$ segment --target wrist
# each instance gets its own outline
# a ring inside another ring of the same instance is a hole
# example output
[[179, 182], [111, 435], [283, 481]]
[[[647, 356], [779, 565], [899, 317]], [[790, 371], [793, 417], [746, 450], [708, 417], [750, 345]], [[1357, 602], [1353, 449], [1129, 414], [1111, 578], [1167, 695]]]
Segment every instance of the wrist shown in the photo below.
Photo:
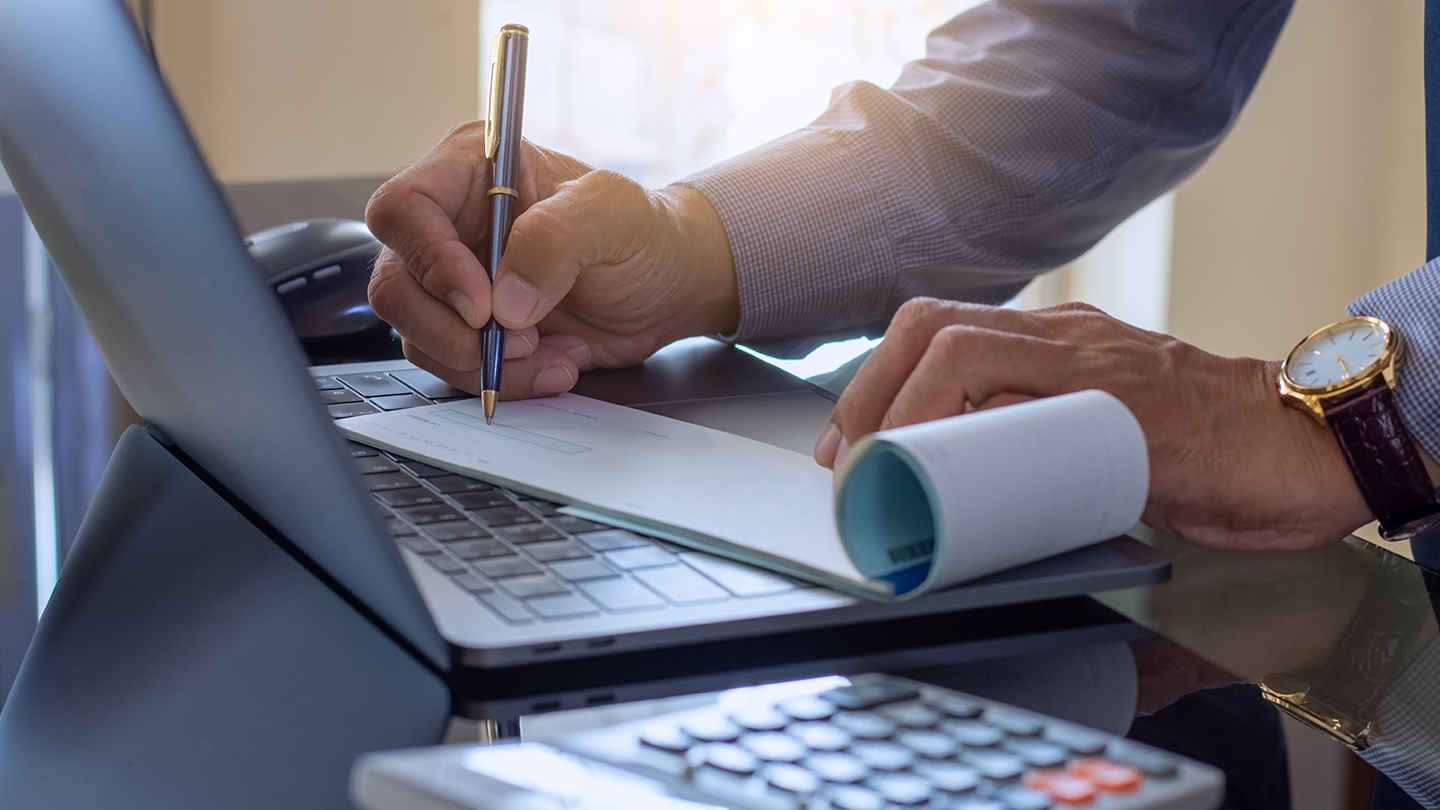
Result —
[[670, 340], [699, 335], [731, 334], [738, 328], [739, 312], [738, 287], [730, 243], [720, 216], [709, 199], [696, 189], [677, 184], [655, 192], [670, 212], [677, 253], [669, 260], [675, 263], [680, 292], [677, 297], [679, 302]]

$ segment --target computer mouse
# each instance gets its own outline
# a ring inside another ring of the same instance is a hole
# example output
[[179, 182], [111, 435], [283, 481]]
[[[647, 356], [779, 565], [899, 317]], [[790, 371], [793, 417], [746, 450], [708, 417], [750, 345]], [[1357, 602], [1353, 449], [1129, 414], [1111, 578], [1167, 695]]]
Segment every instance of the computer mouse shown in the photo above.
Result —
[[362, 221], [336, 218], [319, 218], [282, 225], [253, 234], [244, 240], [245, 246], [276, 293], [294, 329], [314, 364], [390, 359], [401, 357], [400, 343], [389, 326], [378, 318], [370, 307], [367, 296], [368, 281], [381, 245]]

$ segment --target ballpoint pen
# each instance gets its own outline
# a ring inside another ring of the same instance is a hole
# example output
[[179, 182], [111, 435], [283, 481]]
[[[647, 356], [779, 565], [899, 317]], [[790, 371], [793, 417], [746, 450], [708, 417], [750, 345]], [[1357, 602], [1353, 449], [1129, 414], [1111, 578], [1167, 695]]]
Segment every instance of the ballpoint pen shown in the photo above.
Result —
[[[492, 286], [516, 215], [518, 204], [517, 182], [521, 149], [522, 116], [528, 39], [528, 29], [518, 24], [506, 24], [493, 39], [490, 81], [490, 94], [485, 141], [486, 157], [490, 161], [492, 186], [487, 193], [490, 203], [489, 246], [486, 267]], [[501, 378], [506, 332], [492, 316], [482, 331], [482, 403], [487, 424], [493, 421]]]

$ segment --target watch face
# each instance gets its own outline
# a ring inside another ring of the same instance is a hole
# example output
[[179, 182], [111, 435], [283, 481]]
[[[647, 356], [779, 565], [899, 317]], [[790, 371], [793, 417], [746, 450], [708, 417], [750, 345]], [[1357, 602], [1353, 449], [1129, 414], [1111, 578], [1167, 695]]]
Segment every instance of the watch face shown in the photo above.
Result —
[[1376, 364], [1385, 356], [1390, 343], [1390, 329], [1385, 323], [1372, 318], [1353, 318], [1335, 324], [1312, 335], [1294, 349], [1285, 363], [1285, 374], [1294, 385], [1303, 389], [1329, 389], [1374, 372]]

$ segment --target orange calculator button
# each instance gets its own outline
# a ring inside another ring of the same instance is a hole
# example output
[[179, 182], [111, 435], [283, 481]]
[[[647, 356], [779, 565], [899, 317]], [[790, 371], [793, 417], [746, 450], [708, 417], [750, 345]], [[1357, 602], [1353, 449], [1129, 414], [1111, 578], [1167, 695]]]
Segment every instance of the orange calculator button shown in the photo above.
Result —
[[1117, 793], [1134, 791], [1139, 788], [1143, 777], [1138, 769], [1108, 760], [1096, 758], [1076, 761], [1069, 766], [1072, 773], [1090, 780], [1095, 786], [1104, 791]]
[[1061, 770], [1043, 770], [1026, 775], [1024, 782], [1026, 788], [1046, 793], [1052, 800], [1061, 805], [1078, 806], [1088, 805], [1094, 802], [1097, 793], [1096, 786], [1087, 778], [1074, 773]]

